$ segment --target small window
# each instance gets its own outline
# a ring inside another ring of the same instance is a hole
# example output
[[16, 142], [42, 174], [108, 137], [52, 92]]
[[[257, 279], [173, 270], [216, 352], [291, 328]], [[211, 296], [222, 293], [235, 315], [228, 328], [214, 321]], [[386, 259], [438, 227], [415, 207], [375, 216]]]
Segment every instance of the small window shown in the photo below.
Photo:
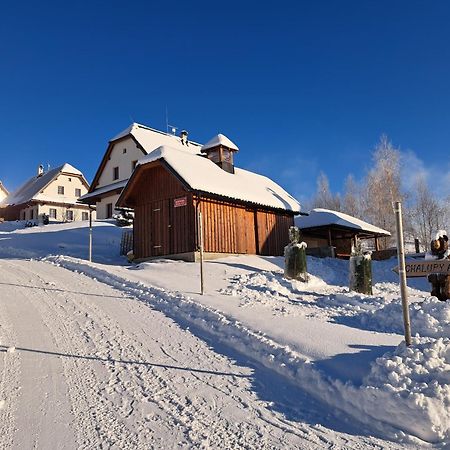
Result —
[[73, 221], [74, 219], [74, 212], [71, 210], [67, 210], [66, 213], [66, 217], [67, 221]]
[[112, 213], [113, 209], [112, 208], [112, 203], [108, 203], [106, 206], [106, 218], [110, 218], [112, 217]]
[[113, 170], [113, 180], [118, 180], [119, 178], [119, 167], [114, 167]]
[[73, 180], [69, 177], [68, 180], [70, 182]]
[[58, 186], [58, 194], [60, 195], [64, 195], [64, 186]]
[[137, 165], [137, 162], [139, 161], [135, 160], [134, 161], [133, 160], [131, 164], [132, 166], [132, 171], [134, 171]]
[[56, 219], [57, 210], [53, 208], [50, 208], [49, 211], [49, 217], [53, 219]]
[[75, 195], [76, 197], [80, 197], [81, 195], [81, 189], [77, 188], [75, 188]]
[[125, 147], [123, 150], [123, 154], [126, 154], [127, 153], [127, 149]]
[[83, 221], [87, 221], [89, 218], [88, 212], [82, 212], [82, 219]]
[[30, 220], [33, 220], [34, 218], [34, 209], [31, 209], [30, 212]]

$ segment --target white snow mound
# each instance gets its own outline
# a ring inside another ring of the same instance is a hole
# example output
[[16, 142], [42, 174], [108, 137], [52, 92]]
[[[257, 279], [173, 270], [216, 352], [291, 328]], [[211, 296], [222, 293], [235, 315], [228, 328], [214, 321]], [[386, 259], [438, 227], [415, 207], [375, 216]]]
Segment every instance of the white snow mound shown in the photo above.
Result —
[[437, 442], [450, 436], [450, 338], [423, 338], [415, 337], [411, 346], [407, 347], [404, 343], [400, 344], [394, 352], [385, 354], [373, 363], [371, 371], [364, 381], [365, 398], [370, 404], [372, 415], [374, 406], [378, 405], [379, 411], [375, 412], [380, 415], [379, 419], [395, 425], [429, 442]]
[[[411, 303], [409, 306], [411, 325], [413, 334], [437, 338], [442, 337], [450, 338], [450, 302], [444, 302], [439, 300], [435, 297], [430, 297], [421, 302]], [[399, 300], [396, 302], [392, 302], [379, 309], [366, 312], [359, 317], [359, 321], [362, 327], [376, 331], [396, 333], [403, 334], [403, 323], [400, 319], [402, 316], [402, 306]]]

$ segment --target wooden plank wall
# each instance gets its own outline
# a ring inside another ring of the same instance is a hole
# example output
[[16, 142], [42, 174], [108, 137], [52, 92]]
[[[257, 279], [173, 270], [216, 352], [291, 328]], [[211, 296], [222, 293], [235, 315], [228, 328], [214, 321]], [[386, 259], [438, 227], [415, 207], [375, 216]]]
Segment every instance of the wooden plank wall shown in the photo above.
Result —
[[293, 216], [284, 214], [266, 211], [258, 211], [257, 214], [258, 244], [259, 254], [264, 255], [282, 256], [284, 253], [284, 248], [289, 242], [289, 227], [294, 225], [294, 221]]
[[[187, 192], [178, 180], [164, 168], [160, 166], [154, 166], [144, 171], [136, 182], [133, 191], [133, 199], [135, 215], [134, 226], [134, 250], [137, 258], [143, 258], [182, 253], [195, 251], [195, 212], [191, 193]], [[177, 198], [186, 198], [186, 206], [176, 207], [173, 201]]]
[[242, 206], [210, 199], [202, 198], [200, 204], [203, 217], [204, 239], [204, 248], [205, 252], [274, 255], [283, 255], [285, 247], [289, 241], [288, 236], [289, 227], [293, 225], [294, 221], [292, 216], [268, 211], [259, 211]]
[[229, 253], [256, 254], [256, 243], [254, 227], [254, 211], [241, 206], [215, 200], [202, 198], [200, 204], [200, 210], [202, 211], [204, 239], [204, 249], [206, 252], [221, 253]]
[[[282, 255], [288, 242], [288, 228], [294, 224], [293, 216], [287, 214], [250, 208], [246, 206], [204, 197], [199, 200], [186, 190], [176, 177], [164, 167], [156, 164], [144, 169], [139, 177], [135, 180], [130, 198], [135, 210], [134, 233], [134, 249], [137, 259], [196, 251], [197, 232], [196, 228], [196, 205], [198, 201], [203, 217], [204, 241], [204, 251], [214, 253]], [[176, 207], [173, 201], [178, 198], [186, 198], [186, 205]]]

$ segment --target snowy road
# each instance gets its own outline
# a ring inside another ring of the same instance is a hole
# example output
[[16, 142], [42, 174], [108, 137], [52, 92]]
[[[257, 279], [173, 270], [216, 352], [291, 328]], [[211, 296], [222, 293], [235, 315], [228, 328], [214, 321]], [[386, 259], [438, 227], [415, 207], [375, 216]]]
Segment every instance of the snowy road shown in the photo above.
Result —
[[344, 418], [337, 417], [300, 392], [293, 391], [269, 371], [214, 349], [148, 305], [87, 277], [39, 261], [0, 260], [0, 448], [59, 448], [115, 448], [119, 449], [162, 448], [400, 448], [396, 445], [367, 436], [367, 431], [359, 428]]

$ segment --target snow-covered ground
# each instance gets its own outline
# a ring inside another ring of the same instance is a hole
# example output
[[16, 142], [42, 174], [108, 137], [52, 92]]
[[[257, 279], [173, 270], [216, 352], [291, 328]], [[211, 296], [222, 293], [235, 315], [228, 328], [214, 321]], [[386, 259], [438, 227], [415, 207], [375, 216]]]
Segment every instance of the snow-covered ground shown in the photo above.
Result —
[[[402, 320], [396, 274], [391, 271], [396, 261], [374, 262], [374, 294], [368, 297], [348, 291], [348, 261], [308, 258], [308, 269], [312, 276], [308, 285], [282, 279], [282, 258], [235, 256], [205, 263], [206, 295], [199, 295], [199, 264], [163, 260], [131, 265], [118, 255], [121, 229], [108, 222], [97, 222], [94, 231], [94, 263], [87, 262], [87, 224], [66, 224], [24, 229], [22, 224], [0, 224], [0, 300], [0, 344], [4, 345], [1, 388], [4, 442], [28, 447], [37, 442], [72, 442], [67, 447], [94, 447], [101, 442], [121, 448], [154, 447], [291, 448], [396, 448], [450, 445], [450, 342], [450, 306], [429, 296], [426, 279], [414, 279], [410, 284], [412, 334], [419, 333], [410, 349], [402, 344]], [[23, 434], [32, 422], [31, 432]]]

